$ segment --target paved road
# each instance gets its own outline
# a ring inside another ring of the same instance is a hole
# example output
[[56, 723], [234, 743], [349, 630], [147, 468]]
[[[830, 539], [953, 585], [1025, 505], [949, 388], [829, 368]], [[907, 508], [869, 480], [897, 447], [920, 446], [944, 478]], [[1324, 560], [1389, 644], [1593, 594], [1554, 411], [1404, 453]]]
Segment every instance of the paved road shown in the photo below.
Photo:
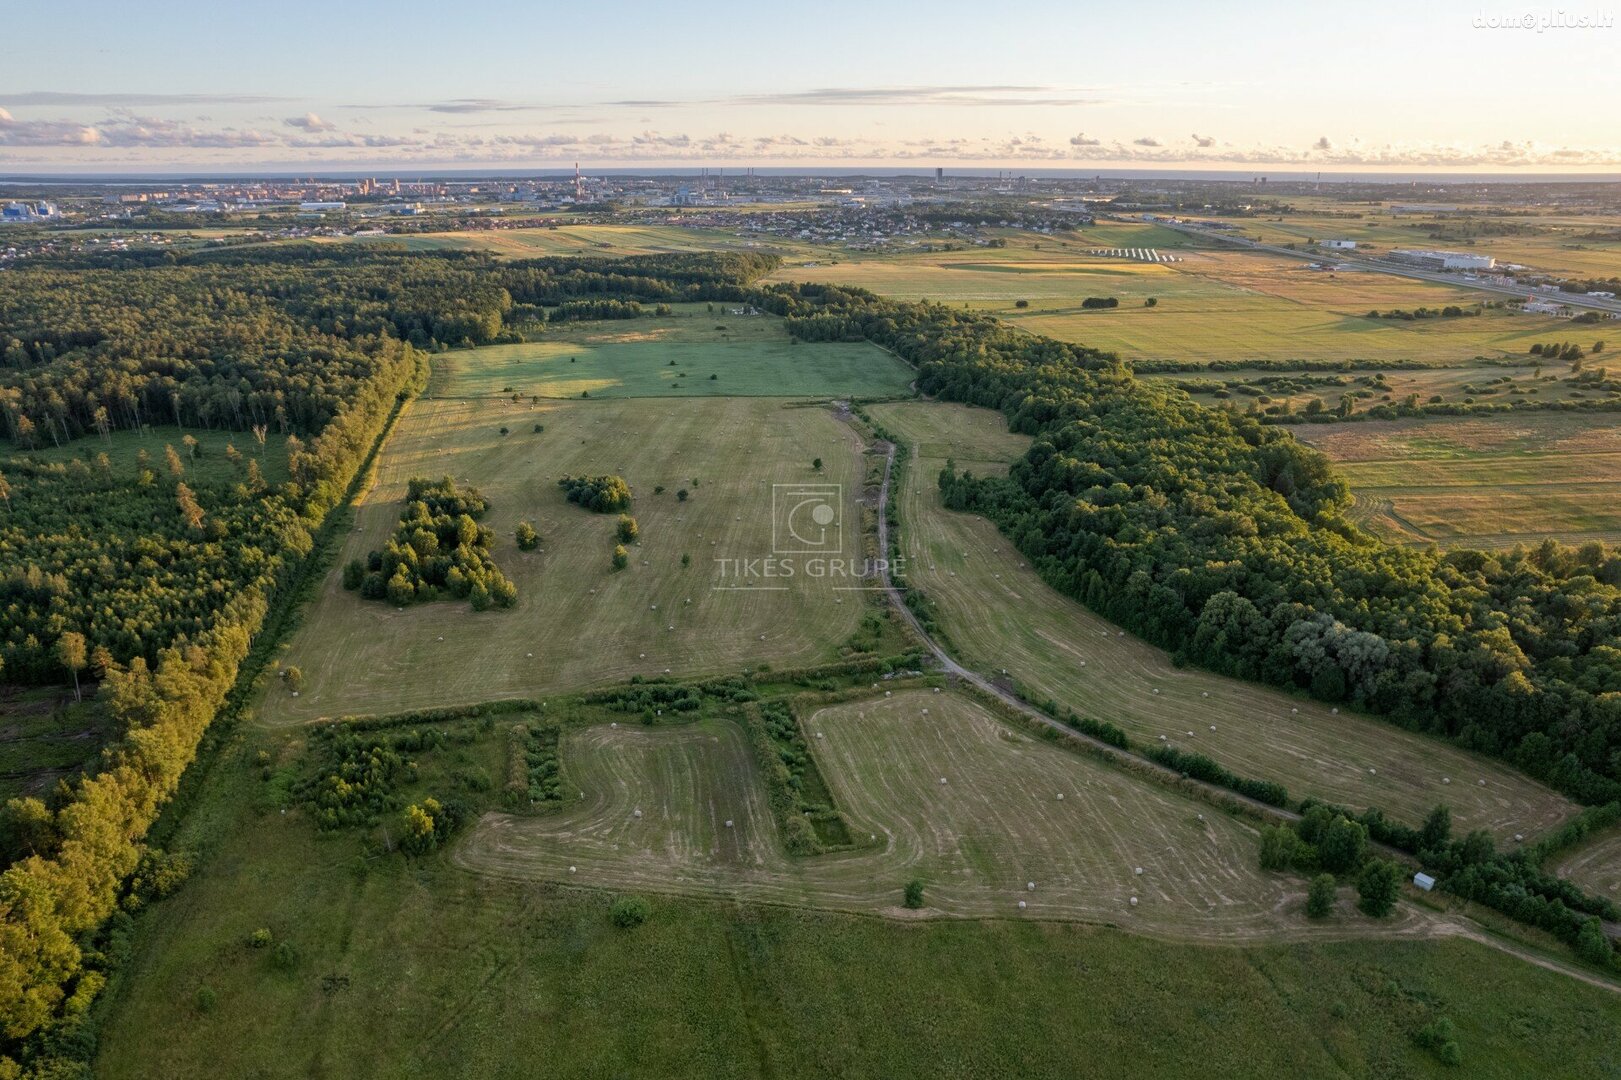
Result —
[[1344, 252], [1297, 249], [1262, 243], [1216, 231], [1160, 222], [1163, 226], [1190, 236], [1219, 241], [1236, 247], [1298, 259], [1332, 260], [1354, 266], [1359, 269], [1384, 273], [1523, 299], [1529, 295], [1567, 305], [1575, 309], [1583, 309], [1621, 315], [1621, 301], [1567, 293], [1554, 289], [1534, 289], [1527, 286], [1509, 286], [1465, 279], [1460, 274], [1426, 270], [1383, 259], [1348, 255]]

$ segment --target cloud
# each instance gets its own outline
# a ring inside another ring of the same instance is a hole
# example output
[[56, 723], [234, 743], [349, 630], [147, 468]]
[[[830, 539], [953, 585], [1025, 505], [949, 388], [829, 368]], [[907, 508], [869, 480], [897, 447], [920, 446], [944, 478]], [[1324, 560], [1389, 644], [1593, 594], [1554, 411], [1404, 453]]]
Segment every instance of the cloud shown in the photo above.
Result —
[[1141, 137], [1133, 140], [1133, 144], [1137, 146], [1155, 148], [1162, 146], [1157, 140], [1151, 137]]
[[1191, 137], [1195, 143], [1200, 148], [1209, 148], [1215, 146], [1216, 142], [1215, 138], [1211, 136], [1201, 136], [1195, 133]]
[[154, 94], [132, 93], [89, 93], [34, 91], [10, 94], [0, 93], [0, 99], [13, 106], [75, 106], [142, 107], [173, 105], [255, 104], [283, 102], [293, 100], [285, 97], [235, 94]]
[[1050, 86], [1015, 85], [945, 85], [939, 86], [865, 87], [843, 87], [819, 88], [805, 91], [734, 96], [715, 103], [742, 105], [885, 106], [947, 105], [952, 106], [1051, 106], [1092, 103], [1072, 91]]
[[79, 124], [60, 121], [18, 121], [5, 108], [0, 108], [0, 145], [13, 146], [80, 146], [95, 145], [99, 140], [98, 132], [94, 128]]
[[308, 112], [301, 117], [287, 118], [283, 122], [288, 126], [311, 132], [335, 131], [336, 125], [323, 119], [314, 112]]
[[1332, 149], [1332, 145], [1329, 139], [1325, 136], [1321, 137], [1312, 145], [1312, 150], [1326, 152]]
[[456, 114], [491, 112], [528, 111], [545, 107], [496, 99], [468, 98], [417, 106], [437, 113]]
[[1070, 145], [1077, 147], [1084, 147], [1097, 146], [1101, 145], [1101, 140], [1094, 138], [1089, 138], [1083, 133], [1078, 133], [1069, 139]]

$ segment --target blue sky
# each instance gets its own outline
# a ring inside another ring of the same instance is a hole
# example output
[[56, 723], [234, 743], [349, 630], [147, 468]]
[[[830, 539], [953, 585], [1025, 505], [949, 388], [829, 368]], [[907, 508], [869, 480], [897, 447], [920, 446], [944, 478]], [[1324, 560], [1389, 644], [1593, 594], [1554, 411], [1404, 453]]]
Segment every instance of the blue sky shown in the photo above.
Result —
[[288, 167], [680, 166], [907, 165], [1262, 168], [1613, 171], [1621, 164], [1621, 32], [1609, 7], [1564, 10], [1604, 26], [1491, 27], [1506, 16], [1543, 21], [1563, 10], [1461, 4], [1361, 3], [1322, 8], [1257, 0], [1235, 3], [891, 3], [526, 5], [496, 1], [470, 4], [232, 5], [130, 14], [127, 4], [72, 2], [39, 12], [50, 32], [10, 39], [0, 78], [0, 171]]

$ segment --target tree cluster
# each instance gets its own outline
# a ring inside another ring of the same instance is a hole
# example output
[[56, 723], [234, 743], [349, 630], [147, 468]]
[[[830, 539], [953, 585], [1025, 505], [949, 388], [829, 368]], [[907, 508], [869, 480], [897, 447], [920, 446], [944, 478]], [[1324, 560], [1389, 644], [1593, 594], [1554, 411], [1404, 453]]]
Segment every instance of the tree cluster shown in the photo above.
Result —
[[569, 475], [560, 479], [558, 483], [565, 493], [568, 500], [594, 512], [605, 513], [622, 511], [629, 508], [631, 500], [631, 491], [624, 479], [616, 475], [582, 476]]
[[406, 502], [395, 531], [383, 549], [370, 552], [365, 561], [353, 560], [344, 570], [343, 585], [356, 590], [366, 599], [384, 600], [397, 606], [449, 597], [470, 600], [474, 610], [511, 607], [517, 600], [517, 589], [496, 565], [490, 553], [494, 540], [493, 531], [476, 523], [488, 506], [477, 489], [460, 489], [449, 476], [436, 481], [416, 477], [409, 481]]

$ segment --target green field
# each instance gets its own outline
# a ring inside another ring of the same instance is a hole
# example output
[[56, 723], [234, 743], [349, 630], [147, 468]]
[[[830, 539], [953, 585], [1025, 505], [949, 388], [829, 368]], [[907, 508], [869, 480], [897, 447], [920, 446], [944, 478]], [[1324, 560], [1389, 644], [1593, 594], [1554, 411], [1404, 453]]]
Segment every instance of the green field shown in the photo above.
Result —
[[1311, 794], [1355, 809], [1377, 806], [1400, 820], [1416, 824], [1437, 802], [1449, 805], [1460, 828], [1488, 828], [1500, 838], [1545, 830], [1575, 811], [1571, 803], [1505, 765], [1349, 712], [1252, 684], [1174, 666], [1164, 652], [1125, 634], [1043, 583], [989, 520], [944, 510], [935, 481], [947, 455], [980, 476], [1005, 469], [1014, 443], [998, 413], [937, 404], [901, 403], [873, 406], [873, 417], [918, 449], [899, 494], [902, 550], [909, 580], [936, 605], [938, 618], [961, 662], [994, 676], [1006, 675], [1038, 700], [1050, 697], [1082, 714], [1118, 724], [1134, 737], [1206, 753], [1238, 774], [1284, 783], [1295, 798]]
[[[716, 559], [761, 559], [773, 554], [773, 485], [810, 482], [842, 484], [841, 524], [847, 553], [857, 551], [861, 473], [854, 435], [827, 410], [763, 398], [711, 398], [666, 402], [644, 399], [499, 403], [484, 399], [422, 400], [410, 407], [378, 461], [376, 483], [363, 498], [338, 564], [382, 546], [397, 519], [410, 477], [450, 475], [483, 491], [493, 506], [485, 521], [495, 532], [494, 558], [521, 592], [514, 610], [474, 613], [467, 603], [447, 600], [398, 610], [342, 590], [336, 568], [322, 586], [281, 660], [302, 670], [305, 685], [296, 698], [279, 687], [267, 695], [261, 714], [273, 723], [537, 694], [675, 672], [685, 675], [732, 671], [761, 664], [807, 666], [837, 658], [867, 609], [861, 594], [840, 592], [828, 580], [772, 582], [734, 572]], [[641, 533], [626, 571], [610, 570], [616, 517], [591, 513], [566, 501], [556, 482], [565, 474], [621, 474], [631, 486]], [[513, 529], [522, 520], [533, 522], [543, 540], [539, 550], [518, 552]]]
[[[261, 749], [284, 771], [302, 769], [302, 734], [246, 728], [205, 771], [169, 849], [200, 852], [198, 867], [182, 892], [149, 908], [135, 923], [134, 950], [101, 1007], [96, 1076], [413, 1077], [803, 1077], [1076, 1076], [1457, 1076], [1412, 1043], [1415, 1032], [1442, 1015], [1454, 1021], [1470, 1077], [1609, 1076], [1615, 1061], [1600, 1032], [1621, 1024], [1621, 997], [1462, 939], [1417, 937], [1215, 946], [1031, 918], [896, 920], [732, 899], [707, 901], [652, 895], [652, 918], [636, 930], [616, 930], [607, 916], [615, 891], [468, 873], [441, 854], [408, 861], [373, 846], [375, 834], [318, 833], [298, 807], [280, 813], [282, 782], [262, 779]], [[857, 716], [824, 717], [829, 741], [856, 740], [824, 761], [860, 752], [865, 784], [902, 768], [867, 754], [891, 745], [922, 754], [937, 736], [981, 765], [994, 756], [1031, 763], [1042, 780], [1082, 776], [1081, 760], [1017, 737], [1005, 743], [901, 716], [864, 729]], [[1080, 852], [1050, 851], [1062, 866], [1078, 866], [1093, 853], [1125, 854], [1140, 802], [1107, 779], [1093, 793], [1102, 815], [1076, 815]], [[997, 803], [985, 829], [963, 831], [965, 844], [985, 844], [994, 822], [1022, 831], [1038, 797], [1004, 769], [970, 796], [929, 792], [931, 814], [984, 813], [970, 799]], [[639, 730], [608, 750], [668, 737], [666, 765], [687, 769], [728, 752], [704, 749], [706, 728]], [[424, 757], [422, 783], [499, 767], [498, 739]], [[662, 820], [648, 801], [646, 842], [662, 827], [696, 824], [720, 811], [702, 805]], [[1142, 893], [1157, 900], [1158, 874], [1181, 864], [1171, 853], [1130, 854], [1150, 868]], [[922, 800], [924, 783], [883, 795], [929, 840], [928, 817], [900, 804], [904, 792]], [[1175, 831], [1186, 826], [1156, 807], [1177, 797], [1148, 790], [1147, 821]], [[633, 776], [657, 757], [633, 752], [628, 766], [601, 755], [602, 775]], [[950, 879], [930, 881], [928, 897], [962, 896], [962, 885]], [[259, 928], [285, 949], [248, 947]], [[712, 791], [671, 783], [666, 799]], [[991, 849], [963, 863], [1010, 857]], [[864, 892], [899, 884], [856, 882]]]
[[789, 338], [781, 319], [768, 315], [748, 316], [706, 312], [703, 305], [682, 305], [673, 316], [549, 327], [544, 340], [449, 353], [436, 358], [431, 394], [436, 397], [509, 397], [515, 393], [525, 398], [736, 396], [877, 397], [906, 393], [913, 376], [909, 367], [869, 343], [798, 343]]
[[[1494, 311], [1475, 318], [1399, 321], [1366, 318], [1368, 311], [1471, 304], [1494, 297], [1460, 288], [1381, 274], [1314, 270], [1302, 259], [1192, 246], [1187, 238], [1156, 225], [1108, 222], [1076, 232], [1049, 236], [1007, 231], [1005, 248], [849, 257], [835, 263], [787, 264], [773, 276], [780, 280], [840, 282], [901, 299], [922, 298], [989, 311], [1030, 332], [1114, 351], [1128, 359], [1284, 361], [1302, 359], [1415, 359], [1432, 362], [1524, 355], [1532, 343], [1573, 337], [1573, 328], [1562, 319]], [[1094, 248], [1155, 247], [1177, 255], [1178, 263], [1149, 263], [1093, 256]], [[1119, 309], [1082, 310], [1080, 301], [1090, 296], [1119, 298]]]
[[1613, 496], [1621, 479], [1621, 434], [1609, 414], [1460, 417], [1361, 423], [1325, 427], [1302, 425], [1296, 434], [1334, 458], [1357, 498], [1352, 514], [1362, 526], [1387, 539], [1402, 543], [1503, 547], [1550, 538], [1573, 544], [1595, 539], [1612, 545], [1621, 540], [1621, 507]]
[[741, 730], [724, 720], [695, 728], [595, 727], [567, 736], [562, 755], [569, 786], [583, 792], [579, 806], [547, 817], [492, 815], [452, 855], [462, 868], [519, 880], [551, 880], [620, 891], [673, 892], [899, 915], [899, 885], [916, 876], [929, 884], [924, 915], [1081, 919], [1190, 938], [1249, 939], [1326, 932], [1412, 933], [1414, 910], [1377, 925], [1358, 917], [1311, 925], [1298, 916], [1302, 883], [1254, 868], [1255, 831], [1242, 821], [1215, 814], [1187, 798], [1009, 728], [971, 701], [949, 693], [910, 691], [807, 711], [801, 722], [824, 779], [861, 843], [857, 851], [797, 859], [785, 855]]

